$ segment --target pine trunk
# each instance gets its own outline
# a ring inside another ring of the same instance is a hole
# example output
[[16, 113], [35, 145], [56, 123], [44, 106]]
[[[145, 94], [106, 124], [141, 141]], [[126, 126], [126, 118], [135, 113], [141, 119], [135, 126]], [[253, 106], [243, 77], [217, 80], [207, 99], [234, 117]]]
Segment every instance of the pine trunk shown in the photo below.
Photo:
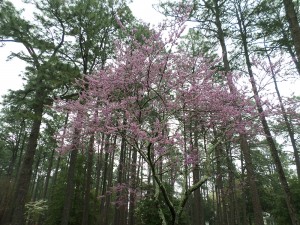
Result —
[[89, 145], [87, 155], [88, 155], [87, 160], [86, 178], [85, 183], [84, 199], [82, 223], [82, 225], [89, 225], [90, 223], [89, 224], [90, 199], [90, 194], [92, 179], [92, 169], [93, 165], [94, 147], [94, 141], [95, 137], [94, 134], [92, 134], [89, 141]]
[[49, 160], [49, 164], [47, 169], [47, 173], [46, 175], [44, 188], [43, 195], [43, 199], [46, 199], [47, 198], [49, 183], [51, 175], [52, 168], [53, 164], [55, 149], [53, 149], [51, 153], [50, 159]]
[[25, 224], [25, 220], [24, 216], [25, 210], [25, 204], [27, 200], [28, 194], [32, 173], [32, 167], [34, 163], [34, 158], [36, 151], [39, 134], [44, 106], [43, 100], [40, 100], [44, 94], [37, 91], [36, 96], [37, 102], [38, 102], [34, 109], [34, 120], [32, 125], [28, 142], [18, 177], [17, 184], [15, 190], [14, 210], [12, 216], [12, 225], [21, 225]]
[[134, 213], [135, 209], [136, 201], [136, 194], [134, 191], [136, 190], [136, 182], [138, 174], [137, 169], [137, 151], [134, 149], [132, 149], [132, 159], [130, 177], [130, 187], [133, 191], [130, 192], [129, 201], [129, 218], [128, 225], [134, 225], [135, 223]]
[[277, 149], [266, 119], [264, 109], [263, 110], [261, 99], [260, 99], [254, 76], [250, 59], [247, 40], [247, 31], [242, 15], [242, 11], [239, 4], [236, 4], [236, 14], [238, 22], [241, 39], [248, 72], [257, 109], [260, 115], [260, 119], [262, 123], [263, 129], [274, 163], [276, 167], [277, 173], [278, 173], [282, 188], [284, 192], [285, 199], [289, 213], [289, 215], [293, 225], [300, 225], [297, 217], [295, 208], [292, 200], [292, 196], [290, 190], [281, 162]]
[[297, 15], [295, 10], [293, 1], [291, 0], [283, 0], [285, 10], [287, 21], [288, 21], [291, 34], [291, 35], [295, 49], [298, 61], [300, 61], [300, 27], [298, 22]]
[[269, 61], [272, 77], [276, 92], [279, 102], [283, 118], [289, 135], [293, 150], [294, 154], [296, 168], [298, 179], [299, 181], [300, 179], [300, 160], [297, 145], [294, 133], [294, 131], [292, 123], [289, 121], [287, 113], [283, 103], [282, 99], [277, 83], [276, 75], [273, 69], [272, 64], [270, 57], [267, 52], [268, 61]]
[[[124, 199], [123, 199], [125, 192], [124, 194], [124, 190], [120, 189], [122, 190], [117, 190], [116, 197], [117, 204], [116, 204], [115, 208], [114, 221], [114, 225], [124, 225], [126, 221], [124, 220], [126, 220], [124, 216], [125, 214], [125, 206], [127, 206], [127, 203], [122, 201], [126, 200]], [[125, 138], [122, 138], [121, 143], [121, 149], [118, 168], [118, 173], [116, 185], [123, 185], [125, 177], [126, 156], [126, 145]]]
[[[255, 175], [253, 167], [252, 158], [250, 152], [250, 148], [248, 144], [246, 135], [240, 133], [240, 148], [244, 155], [247, 172], [248, 179], [250, 182], [249, 184], [251, 188], [251, 198], [254, 214], [256, 225], [264, 225], [261, 205], [259, 197], [258, 190], [255, 180]], [[221, 15], [218, 3], [218, 1], [214, 0], [214, 5], [216, 10], [215, 17], [215, 23], [217, 27], [218, 33], [218, 38], [221, 46], [223, 57], [223, 61], [227, 80], [230, 91], [233, 94], [237, 94], [236, 88], [233, 82], [232, 76], [230, 73], [230, 66], [228, 58], [228, 54], [225, 41], [225, 35], [222, 27], [221, 20]], [[242, 122], [242, 116], [238, 119]]]
[[69, 221], [72, 203], [72, 201], [74, 193], [74, 182], [76, 166], [77, 157], [78, 153], [79, 137], [80, 132], [76, 127], [74, 134], [72, 142], [72, 149], [70, 155], [70, 159], [68, 172], [67, 179], [67, 185], [65, 193], [64, 205], [63, 209], [61, 225], [68, 225]]

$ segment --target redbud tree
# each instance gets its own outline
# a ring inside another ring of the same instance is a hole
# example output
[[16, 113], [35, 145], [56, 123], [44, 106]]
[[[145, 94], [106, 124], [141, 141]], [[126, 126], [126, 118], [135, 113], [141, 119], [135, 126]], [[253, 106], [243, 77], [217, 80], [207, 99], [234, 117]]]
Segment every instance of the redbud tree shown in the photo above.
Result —
[[[177, 224], [189, 197], [210, 178], [209, 172], [191, 186], [187, 184], [192, 177], [192, 172], [201, 162], [204, 166], [207, 159], [199, 156], [197, 146], [187, 140], [187, 132], [192, 129], [220, 129], [224, 135], [229, 138], [252, 127], [250, 123], [235, 120], [242, 115], [250, 115], [254, 110], [248, 99], [242, 94], [237, 92], [233, 94], [228, 90], [225, 79], [221, 82], [217, 82], [216, 77], [222, 77], [222, 72], [213, 69], [216, 62], [205, 58], [200, 55], [194, 56], [177, 48], [181, 35], [185, 28], [183, 20], [163, 23], [155, 29], [149, 29], [146, 36], [138, 35], [136, 30], [129, 31], [127, 42], [122, 41], [116, 42], [115, 58], [109, 61], [106, 66], [96, 73], [85, 76], [84, 80], [78, 82], [82, 89], [78, 100], [70, 102], [57, 102], [57, 108], [68, 111], [73, 119], [67, 128], [62, 132], [60, 151], [64, 152], [72, 149], [72, 139], [74, 130], [80, 130], [79, 140], [87, 140], [90, 135], [97, 133], [106, 134], [125, 139], [127, 144], [142, 157], [152, 177], [155, 189], [154, 198], [162, 223], [167, 224], [162, 208], [162, 204], [167, 206], [172, 216], [172, 224]], [[176, 174], [172, 178], [179, 192], [180, 204], [175, 206], [166, 188], [163, 173], [174, 170]]]

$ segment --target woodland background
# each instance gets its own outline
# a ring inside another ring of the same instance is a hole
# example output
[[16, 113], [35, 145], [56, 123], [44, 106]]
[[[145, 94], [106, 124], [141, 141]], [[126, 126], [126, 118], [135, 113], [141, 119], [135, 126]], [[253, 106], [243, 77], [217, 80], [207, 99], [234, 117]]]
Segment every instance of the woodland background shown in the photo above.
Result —
[[138, 20], [133, 15], [126, 0], [25, 0], [34, 8], [34, 19], [29, 19], [9, 1], [3, 0], [0, 4], [0, 41], [2, 46], [17, 43], [23, 45], [24, 50], [10, 55], [25, 62], [27, 66], [23, 74], [24, 86], [18, 90], [10, 91], [3, 97], [0, 118], [0, 224], [21, 225], [25, 224], [82, 225], [92, 224], [137, 225], [175, 224], [212, 225], [264, 225], [300, 225], [299, 96], [294, 94], [286, 84], [299, 82], [300, 72], [300, 52], [299, 1], [285, 0], [204, 0], [163, 2], [153, 7], [169, 19], [155, 28]]

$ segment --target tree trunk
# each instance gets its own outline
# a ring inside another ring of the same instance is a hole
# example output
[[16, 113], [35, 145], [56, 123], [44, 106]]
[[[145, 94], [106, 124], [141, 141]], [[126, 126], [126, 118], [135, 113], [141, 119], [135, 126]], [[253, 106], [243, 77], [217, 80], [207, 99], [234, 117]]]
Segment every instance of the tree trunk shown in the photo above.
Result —
[[218, 220], [217, 220], [219, 225], [226, 225], [227, 223], [226, 215], [224, 212], [226, 207], [224, 194], [223, 189], [223, 173], [221, 168], [222, 162], [221, 164], [222, 154], [222, 147], [219, 143], [216, 147], [215, 151], [216, 157], [216, 181], [216, 189], [217, 209], [217, 216]]
[[295, 161], [296, 168], [298, 179], [299, 181], [300, 179], [300, 160], [296, 142], [294, 134], [293, 127], [292, 123], [290, 123], [286, 110], [283, 103], [282, 99], [277, 83], [276, 75], [273, 69], [271, 60], [269, 55], [267, 52], [267, 55], [270, 67], [275, 88], [277, 96], [279, 101], [283, 119], [284, 119], [285, 124], [288, 131], [288, 132], [293, 149]]
[[241, 204], [242, 210], [242, 219], [243, 223], [241, 224], [248, 224], [247, 222], [247, 218], [246, 195], [246, 190], [248, 185], [246, 185], [245, 176], [244, 162], [243, 158], [243, 154], [241, 153], [241, 184], [242, 192], [241, 196], [242, 200]]
[[[108, 225], [113, 224], [113, 221], [111, 217], [109, 216], [112, 214], [111, 199], [111, 195], [110, 193], [106, 193], [105, 199], [105, 203], [103, 217], [103, 221], [102, 225]], [[110, 155], [108, 166], [107, 185], [107, 189], [110, 188], [112, 188], [113, 182], [113, 172], [115, 157], [115, 151], [113, 151]], [[114, 147], [116, 143], [116, 137], [114, 137]]]
[[[22, 141], [26, 139], [25, 127], [26, 125], [25, 119], [23, 119], [20, 124], [21, 127], [20, 128], [16, 138], [16, 142], [13, 148], [12, 156], [11, 158], [7, 172], [7, 174], [11, 180], [12, 178], [12, 176], [16, 165], [15, 165], [17, 161], [18, 155], [18, 151], [20, 151], [20, 148], [23, 147], [22, 143], [24, 142]], [[17, 171], [15, 173], [17, 176]]]
[[[296, 56], [295, 53], [293, 46], [293, 44], [288, 42], [287, 43], [286, 45], [287, 49], [288, 53], [289, 53], [294, 64], [297, 70], [299, 77], [300, 75], [300, 62]], [[281, 33], [283, 37], [285, 40], [289, 40], [289, 36], [288, 32], [284, 29], [284, 25], [285, 24], [281, 23]]]
[[287, 21], [288, 21], [292, 39], [294, 44], [297, 57], [298, 61], [300, 61], [300, 27], [298, 22], [297, 15], [295, 10], [293, 1], [291, 0], [283, 0], [285, 10]]
[[135, 223], [134, 214], [136, 202], [136, 194], [134, 191], [136, 191], [136, 182], [138, 174], [137, 169], [137, 153], [136, 149], [132, 149], [132, 159], [130, 177], [130, 187], [133, 191], [130, 192], [129, 201], [129, 216], [128, 225], [134, 225]]
[[15, 190], [14, 210], [12, 216], [12, 225], [21, 225], [25, 224], [25, 220], [24, 216], [25, 210], [25, 204], [27, 200], [27, 196], [31, 179], [32, 171], [32, 167], [34, 162], [34, 158], [36, 151], [39, 134], [44, 106], [43, 100], [41, 100], [45, 94], [37, 90], [35, 100], [36, 98], [37, 103], [34, 109], [34, 120], [32, 125], [28, 142], [18, 177], [17, 184]]
[[[200, 188], [194, 191], [193, 206], [194, 206], [192, 210], [193, 211], [194, 219], [194, 225], [205, 225], [204, 215], [203, 200]], [[198, 164], [193, 171], [193, 183], [196, 184], [200, 179], [199, 180], [200, 174], [200, 170]]]
[[264, 110], [259, 95], [251, 65], [248, 47], [247, 38], [247, 30], [242, 15], [242, 11], [239, 4], [235, 4], [236, 10], [236, 15], [238, 22], [241, 39], [248, 72], [257, 109], [260, 115], [260, 120], [261, 120], [266, 139], [270, 149], [271, 155], [273, 159], [284, 193], [286, 203], [288, 208], [289, 214], [291, 220], [293, 225], [299, 225], [299, 223], [294, 205], [292, 201], [292, 198], [290, 190], [281, 162], [277, 149], [266, 119]]
[[[100, 179], [101, 171], [103, 167], [103, 152], [105, 135], [103, 133], [101, 136], [101, 142], [102, 143], [98, 144], [97, 156], [96, 173], [96, 187], [95, 196], [98, 197], [100, 185]], [[100, 150], [99, 152], [99, 148], [100, 146]]]
[[87, 155], [88, 153], [87, 161], [86, 180], [85, 185], [83, 209], [82, 225], [87, 225], [91, 224], [89, 222], [90, 196], [90, 192], [92, 180], [92, 169], [93, 165], [94, 147], [94, 141], [95, 137], [94, 134], [92, 134], [89, 141], [89, 145]]
[[77, 157], [78, 153], [79, 139], [80, 129], [79, 131], [76, 127], [74, 133], [74, 134], [72, 142], [72, 149], [70, 155], [70, 159], [68, 172], [67, 179], [67, 185], [65, 194], [64, 205], [62, 214], [62, 218], [61, 225], [68, 225], [69, 221], [70, 214], [72, 202], [72, 200], [74, 193], [74, 181], [76, 166]]
[[105, 138], [104, 150], [105, 154], [104, 159], [104, 163], [102, 179], [101, 186], [101, 194], [100, 207], [99, 212], [100, 210], [99, 224], [101, 225], [105, 225], [106, 223], [105, 217], [106, 215], [106, 204], [108, 201], [107, 186], [108, 188], [108, 181], [109, 165], [110, 165], [109, 161], [109, 157], [110, 139], [110, 135], [107, 135]]
[[234, 173], [235, 169], [234, 165], [232, 161], [231, 148], [230, 143], [226, 145], [226, 160], [228, 171], [228, 200], [229, 198], [228, 207], [228, 223], [233, 225], [237, 225], [238, 224], [236, 221], [236, 216], [235, 197], [235, 192], [236, 192], [235, 188]]
[[[125, 206], [127, 206], [127, 203], [123, 201], [124, 190], [120, 189], [122, 190], [117, 190], [116, 197], [117, 204], [116, 204], [115, 208], [114, 221], [114, 225], [124, 225], [126, 221], [123, 220], [125, 220], [124, 216], [125, 210]], [[119, 157], [118, 173], [116, 185], [123, 185], [125, 177], [125, 173], [126, 151], [126, 144], [125, 139], [126, 138], [122, 137], [121, 144], [120, 159]]]
[[249, 184], [251, 197], [251, 201], [252, 203], [254, 216], [255, 224], [264, 225], [263, 219], [262, 210], [259, 197], [258, 188], [257, 188], [253, 165], [252, 160], [249, 149], [250, 149], [247, 141], [245, 137], [243, 135], [239, 138], [241, 138], [241, 142], [240, 144], [245, 161], [245, 165], [247, 172], [247, 180]]
[[47, 173], [46, 175], [44, 188], [43, 195], [43, 199], [46, 199], [48, 192], [49, 183], [51, 175], [52, 168], [54, 157], [55, 149], [53, 149], [51, 153], [50, 159], [49, 160], [49, 164], [47, 169]]
[[[245, 162], [246, 166], [248, 179], [250, 182], [249, 184], [251, 188], [251, 198], [254, 214], [256, 225], [264, 225], [261, 205], [259, 197], [258, 190], [255, 180], [255, 175], [251, 156], [250, 152], [250, 148], [248, 144], [246, 134], [240, 134], [240, 148], [245, 158]], [[215, 23], [217, 27], [218, 33], [218, 38], [221, 46], [223, 57], [223, 61], [227, 80], [229, 88], [231, 93], [235, 95], [237, 92], [235, 85], [234, 85], [232, 76], [230, 72], [230, 66], [228, 58], [228, 54], [225, 41], [225, 35], [222, 27], [221, 20], [221, 16], [220, 7], [217, 0], [214, 0], [215, 12], [216, 10], [215, 17]], [[242, 123], [242, 115], [239, 119]]]
[[30, 189], [31, 195], [31, 199], [33, 202], [34, 198], [34, 194], [36, 187], [36, 182], [37, 178], [38, 170], [41, 160], [41, 155], [40, 150], [37, 154], [38, 155], [34, 158], [36, 158], [35, 167], [34, 165], [33, 175], [31, 181]]
[[[194, 192], [193, 205], [192, 212], [194, 220], [194, 225], [205, 225], [205, 219], [203, 203], [203, 199], [200, 187], [199, 189], [195, 190]], [[198, 124], [196, 120], [195, 122], [195, 128], [196, 128], [194, 132], [192, 130], [192, 125], [191, 123], [190, 134], [190, 141], [191, 149], [195, 149], [197, 157], [197, 160], [199, 160], [199, 153], [198, 138], [199, 138], [197, 126]], [[199, 162], [198, 162], [194, 164], [193, 175], [193, 185], [195, 185], [200, 179], [200, 169]], [[194, 137], [193, 139], [193, 135], [194, 133]]]

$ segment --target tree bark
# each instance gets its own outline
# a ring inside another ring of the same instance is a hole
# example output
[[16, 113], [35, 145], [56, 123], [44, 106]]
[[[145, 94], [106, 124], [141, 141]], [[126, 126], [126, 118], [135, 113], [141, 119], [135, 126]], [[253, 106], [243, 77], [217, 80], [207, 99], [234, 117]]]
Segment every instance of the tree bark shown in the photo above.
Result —
[[105, 137], [104, 150], [105, 154], [104, 157], [104, 164], [102, 177], [101, 188], [101, 194], [100, 207], [99, 212], [100, 210], [99, 224], [101, 225], [105, 225], [106, 223], [106, 213], [107, 215], [106, 208], [106, 204], [108, 203], [109, 199], [108, 200], [109, 197], [107, 193], [109, 172], [109, 164], [110, 166], [109, 157], [110, 139], [110, 135], [108, 135]]
[[72, 149], [70, 155], [70, 160], [67, 178], [67, 185], [65, 194], [64, 205], [62, 214], [62, 218], [61, 225], [68, 225], [69, 221], [71, 208], [73, 195], [74, 195], [74, 182], [76, 166], [77, 157], [78, 153], [79, 139], [80, 129], [79, 131], [76, 127], [74, 133], [74, 134], [72, 142]]
[[300, 225], [297, 217], [295, 208], [292, 200], [292, 196], [290, 190], [281, 162], [276, 146], [266, 119], [265, 114], [256, 84], [253, 72], [249, 54], [247, 38], [247, 29], [244, 23], [244, 20], [242, 16], [242, 11], [239, 4], [235, 4], [236, 10], [236, 15], [238, 22], [241, 39], [248, 72], [257, 109], [260, 115], [260, 118], [268, 145], [279, 177], [284, 194], [289, 213], [289, 215], [293, 225]]
[[[102, 225], [106, 225], [113, 224], [113, 219], [110, 217], [108, 216], [111, 215], [113, 213], [111, 209], [111, 195], [110, 193], [106, 193], [105, 200], [105, 204], [103, 214], [103, 221]], [[108, 166], [107, 185], [106, 189], [111, 188], [112, 188], [113, 182], [113, 172], [115, 157], [115, 151], [113, 151], [110, 155]], [[113, 144], [115, 147], [116, 143], [116, 137], [114, 137], [114, 142]]]
[[295, 10], [293, 1], [291, 0], [283, 0], [283, 2], [285, 10], [287, 20], [289, 24], [289, 28], [291, 33], [291, 35], [295, 49], [298, 61], [300, 61], [300, 27], [298, 22], [297, 15]]
[[[193, 206], [194, 206], [192, 210], [194, 221], [194, 225], [205, 225], [205, 216], [204, 212], [203, 199], [200, 187], [199, 189], [198, 189], [194, 191]], [[190, 145], [193, 147], [191, 148], [196, 150], [197, 159], [199, 159], [199, 153], [198, 138], [199, 138], [197, 126], [198, 125], [197, 121], [195, 125], [196, 128], [194, 132], [192, 132], [192, 128], [191, 126], [190, 135]], [[198, 162], [194, 164], [193, 175], [193, 185], [195, 185], [200, 179], [200, 169], [199, 162]], [[193, 139], [193, 135], [194, 133], [194, 137]]]
[[[125, 212], [125, 205], [127, 205], [123, 200], [122, 198], [125, 193], [124, 194], [124, 190], [117, 190], [116, 197], [117, 204], [116, 204], [115, 208], [114, 221], [114, 225], [124, 225], [126, 221], [125, 220], [124, 216]], [[124, 137], [122, 137], [121, 144], [120, 155], [118, 169], [118, 173], [116, 185], [121, 185], [124, 183], [125, 175], [125, 169], [126, 163], [125, 165], [126, 159], [126, 141]]]
[[37, 182], [36, 182], [38, 175], [37, 177], [38, 171], [38, 170], [41, 160], [41, 154], [39, 151], [36, 155], [35, 165], [33, 170], [33, 174], [31, 180], [30, 193], [31, 191], [31, 201], [34, 201], [34, 193], [36, 188]]
[[276, 92], [279, 101], [280, 109], [281, 107], [282, 116], [284, 120], [290, 139], [293, 149], [295, 161], [296, 168], [298, 179], [299, 181], [300, 179], [300, 159], [296, 142], [294, 134], [293, 127], [292, 123], [289, 121], [287, 113], [283, 103], [282, 99], [277, 83], [276, 75], [273, 69], [271, 59], [268, 53], [267, 52], [267, 56], [269, 63], [272, 75], [272, 77]]
[[30, 184], [32, 173], [32, 168], [34, 161], [34, 157], [36, 152], [37, 144], [39, 136], [39, 132], [42, 120], [42, 116], [44, 107], [44, 102], [40, 98], [46, 94], [38, 92], [37, 90], [35, 99], [36, 97], [37, 104], [34, 109], [34, 120], [31, 129], [29, 138], [24, 157], [20, 170], [15, 191], [14, 210], [12, 216], [12, 225], [21, 225], [25, 224], [25, 220], [24, 216], [25, 210], [25, 204], [27, 200], [27, 196]]
[[87, 161], [86, 180], [85, 185], [83, 209], [82, 225], [87, 225], [91, 224], [89, 222], [90, 196], [90, 192], [92, 180], [92, 169], [93, 165], [94, 147], [94, 141], [95, 137], [94, 134], [92, 134], [89, 141], [89, 145], [87, 155], [88, 155], [87, 160]]
[[218, 220], [217, 220], [219, 225], [225, 225], [227, 224], [227, 220], [226, 216], [225, 211], [226, 206], [225, 201], [223, 186], [223, 173], [221, 167], [222, 163], [221, 162], [222, 156], [223, 158], [222, 151], [222, 147], [219, 143], [216, 147], [215, 151], [216, 157], [216, 181], [216, 190], [217, 208], [217, 216]]
[[[247, 139], [247, 136], [244, 134], [239, 134], [240, 138], [240, 148], [243, 153], [245, 161], [247, 171], [247, 175], [251, 189], [251, 198], [254, 214], [256, 225], [264, 225], [261, 205], [259, 197], [258, 190], [255, 180], [255, 176], [250, 149]], [[226, 76], [227, 82], [231, 93], [237, 95], [237, 91], [235, 86], [233, 82], [232, 76], [230, 72], [230, 67], [226, 45], [225, 40], [225, 36], [220, 19], [221, 19], [220, 7], [217, 0], [214, 0], [215, 12], [215, 23], [217, 27], [218, 33], [218, 37], [221, 47], [223, 56], [223, 60]], [[242, 114], [238, 120], [242, 121]]]
[[[20, 127], [19, 131], [16, 136], [16, 142], [12, 150], [13, 150], [11, 159], [10, 160], [9, 166], [7, 172], [7, 174], [11, 180], [12, 178], [12, 176], [15, 169], [18, 156], [18, 152], [23, 146], [23, 140], [27, 139], [26, 138], [26, 131], [25, 133], [26, 123], [24, 117], [20, 123]], [[16, 175], [18, 171], [16, 171], [15, 173]]]
[[136, 149], [132, 149], [132, 159], [130, 175], [130, 187], [133, 191], [131, 192], [130, 191], [129, 202], [129, 216], [128, 225], [134, 225], [135, 223], [134, 213], [135, 209], [136, 201], [136, 193], [134, 191], [136, 191], [136, 182], [138, 174], [137, 169], [137, 153]]
[[49, 164], [47, 169], [47, 173], [46, 175], [44, 188], [43, 195], [43, 199], [46, 199], [48, 192], [49, 183], [51, 175], [52, 168], [53, 164], [55, 149], [53, 149], [51, 153], [50, 159], [49, 160]]
[[232, 160], [231, 148], [230, 143], [226, 145], [226, 160], [228, 171], [228, 201], [229, 199], [228, 206], [228, 223], [233, 225], [237, 225], [236, 214], [237, 209], [235, 206], [235, 192], [236, 192], [235, 188], [235, 184], [234, 175], [235, 167]]

